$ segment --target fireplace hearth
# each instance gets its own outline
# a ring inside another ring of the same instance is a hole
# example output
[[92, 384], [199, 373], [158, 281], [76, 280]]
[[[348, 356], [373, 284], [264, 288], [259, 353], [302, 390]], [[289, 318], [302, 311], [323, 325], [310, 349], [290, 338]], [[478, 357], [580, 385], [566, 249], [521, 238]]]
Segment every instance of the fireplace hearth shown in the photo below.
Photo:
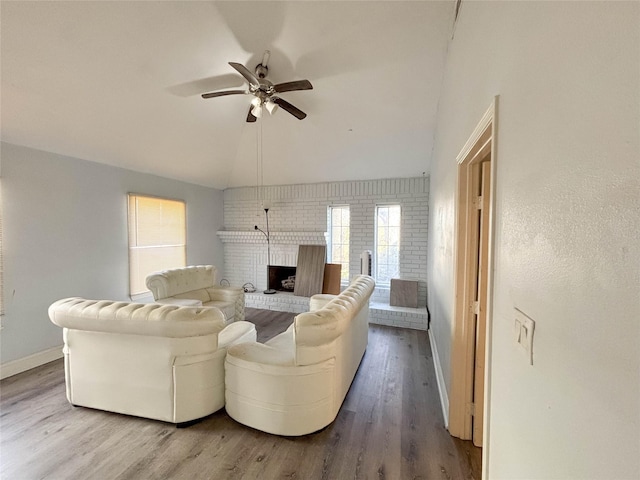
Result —
[[[268, 288], [285, 292], [294, 292], [294, 283], [289, 281], [291, 277], [295, 278], [296, 272], [296, 267], [286, 266], [280, 266], [268, 265]], [[283, 281], [285, 282], [283, 286]]]

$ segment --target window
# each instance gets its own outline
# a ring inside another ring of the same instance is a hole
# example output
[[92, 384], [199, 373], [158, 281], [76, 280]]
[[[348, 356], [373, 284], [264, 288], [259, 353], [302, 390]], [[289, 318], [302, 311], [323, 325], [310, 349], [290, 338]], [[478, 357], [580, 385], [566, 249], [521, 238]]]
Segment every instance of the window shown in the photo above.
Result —
[[130, 273], [130, 295], [137, 295], [148, 291], [145, 282], [148, 274], [161, 270], [172, 268], [184, 267], [186, 263], [186, 205], [183, 201], [173, 200], [129, 194], [128, 208], [129, 218], [129, 251]]
[[339, 206], [337, 207], [331, 206], [328, 211], [329, 221], [329, 238], [328, 259], [330, 263], [339, 263], [342, 265], [341, 270], [341, 281], [348, 284], [349, 278], [349, 258], [350, 236], [350, 213], [349, 206]]
[[383, 285], [389, 285], [391, 279], [399, 277], [399, 260], [401, 217], [401, 207], [398, 205], [376, 206], [376, 237], [375, 241], [376, 245], [375, 252], [376, 278], [376, 282]]

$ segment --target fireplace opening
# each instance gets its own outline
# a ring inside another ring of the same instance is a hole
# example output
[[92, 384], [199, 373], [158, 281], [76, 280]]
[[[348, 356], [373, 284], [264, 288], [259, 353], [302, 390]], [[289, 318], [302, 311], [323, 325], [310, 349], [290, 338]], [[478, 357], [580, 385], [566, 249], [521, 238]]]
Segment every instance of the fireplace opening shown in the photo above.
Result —
[[289, 292], [293, 292], [294, 288], [296, 271], [296, 267], [286, 266], [280, 266], [268, 265], [268, 288], [280, 291]]

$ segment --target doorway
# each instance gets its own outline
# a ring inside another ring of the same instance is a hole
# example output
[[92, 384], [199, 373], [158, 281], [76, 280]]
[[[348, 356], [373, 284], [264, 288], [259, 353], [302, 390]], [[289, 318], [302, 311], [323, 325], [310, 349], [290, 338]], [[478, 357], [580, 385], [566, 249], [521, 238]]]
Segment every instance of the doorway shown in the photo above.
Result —
[[488, 430], [490, 365], [489, 365], [491, 318], [494, 198], [495, 186], [495, 143], [497, 96], [457, 157], [457, 211], [456, 218], [454, 330], [452, 344], [451, 392], [449, 410], [449, 431], [452, 436], [473, 441], [474, 445], [483, 447], [483, 471], [486, 465]]

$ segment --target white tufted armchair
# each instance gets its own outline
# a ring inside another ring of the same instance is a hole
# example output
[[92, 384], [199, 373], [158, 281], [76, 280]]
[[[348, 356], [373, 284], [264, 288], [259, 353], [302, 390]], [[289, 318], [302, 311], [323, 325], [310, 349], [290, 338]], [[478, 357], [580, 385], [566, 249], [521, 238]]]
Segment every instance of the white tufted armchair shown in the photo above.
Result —
[[146, 280], [146, 284], [152, 293], [157, 303], [187, 306], [211, 306], [219, 308], [223, 313], [228, 324], [234, 321], [244, 320], [245, 316], [244, 311], [245, 306], [244, 291], [241, 287], [225, 287], [216, 285], [217, 270], [215, 266], [209, 265], [201, 265], [167, 270], [150, 274]]
[[249, 322], [239, 321], [226, 326], [220, 310], [211, 308], [87, 300], [79, 298], [67, 298], [53, 303], [49, 308], [49, 317], [53, 323], [63, 328], [66, 389], [68, 401], [77, 406], [82, 406], [180, 424], [206, 416], [222, 408], [224, 404], [224, 362], [228, 346], [257, 339], [255, 326]]
[[376, 283], [371, 277], [360, 275], [339, 295], [315, 295], [311, 297], [310, 306], [311, 311], [297, 315], [290, 328], [265, 343], [247, 342], [229, 348], [225, 363], [226, 410], [231, 417], [242, 424], [273, 434], [291, 436], [305, 435], [317, 431], [334, 421], [346, 396], [367, 346], [368, 332], [369, 300]]

